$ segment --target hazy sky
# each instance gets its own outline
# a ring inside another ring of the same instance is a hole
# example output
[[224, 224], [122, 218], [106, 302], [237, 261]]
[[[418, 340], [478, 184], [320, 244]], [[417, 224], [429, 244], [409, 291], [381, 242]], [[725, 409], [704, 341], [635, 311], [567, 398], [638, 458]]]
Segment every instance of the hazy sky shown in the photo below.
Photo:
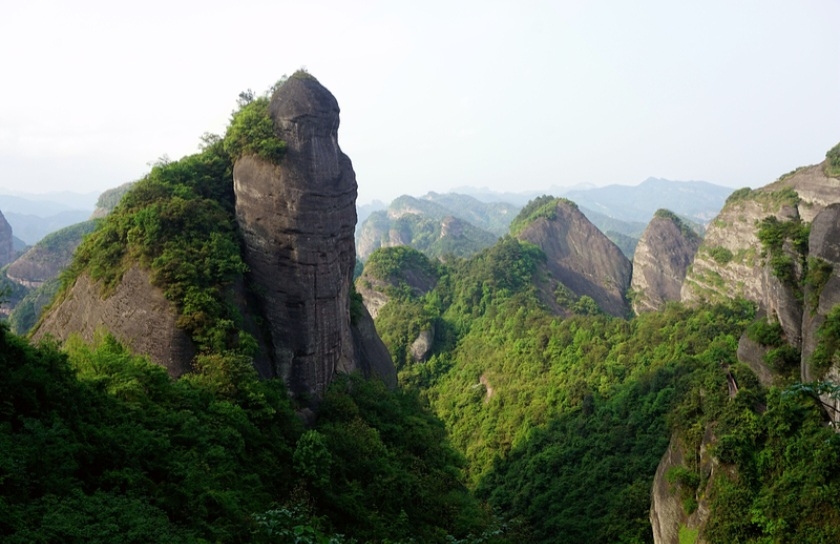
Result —
[[635, 184], [650, 176], [682, 180], [701, 179], [735, 187], [764, 185], [797, 166], [819, 162], [840, 137], [840, 0], [489, 1], [212, 1], [145, 0], [141, 2], [3, 0], [0, 35], [0, 187], [26, 192], [103, 190], [140, 177], [164, 154], [174, 159], [195, 152], [203, 132], [223, 132], [240, 91], [251, 88], [261, 93], [281, 76], [304, 66], [334, 93], [342, 110], [339, 143], [354, 163], [361, 202], [468, 185], [515, 191], [588, 183]]

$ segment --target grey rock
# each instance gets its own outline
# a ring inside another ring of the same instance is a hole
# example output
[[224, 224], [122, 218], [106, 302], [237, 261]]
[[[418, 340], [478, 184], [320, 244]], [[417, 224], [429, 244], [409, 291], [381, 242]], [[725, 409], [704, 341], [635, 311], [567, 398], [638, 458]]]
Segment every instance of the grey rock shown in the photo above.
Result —
[[633, 305], [635, 313], [659, 310], [667, 301], [679, 301], [681, 287], [689, 267], [701, 243], [701, 238], [677, 218], [666, 214], [661, 214], [652, 219], [639, 240], [634, 254], [631, 287], [635, 294]]
[[569, 201], [558, 199], [556, 207], [556, 213], [553, 219], [542, 217], [533, 221], [520, 232], [518, 237], [539, 247], [547, 255], [547, 266], [550, 274], [578, 296], [586, 295], [592, 298], [604, 312], [617, 316], [626, 316], [630, 309], [625, 297], [630, 284], [632, 265], [617, 246], [602, 233]]
[[14, 239], [11, 226], [3, 215], [4, 214], [0, 213], [0, 268], [13, 261], [15, 256]]
[[33, 335], [35, 341], [50, 336], [62, 342], [76, 332], [87, 342], [93, 341], [96, 334], [106, 330], [135, 353], [147, 355], [154, 362], [166, 368], [170, 376], [177, 377], [189, 371], [196, 350], [186, 334], [176, 326], [177, 310], [165, 297], [162, 291], [151, 284], [148, 272], [137, 267], [132, 267], [125, 274], [113, 293], [103, 299], [101, 285], [85, 274], [80, 275], [63, 299], [45, 318]]
[[236, 161], [233, 171], [237, 221], [243, 234], [246, 262], [250, 268], [249, 281], [260, 302], [261, 310], [267, 320], [272, 348], [273, 374], [283, 378], [294, 396], [303, 399], [320, 398], [337, 372], [365, 371], [365, 365], [357, 359], [359, 338], [354, 339], [349, 312], [349, 290], [355, 264], [354, 231], [356, 220], [357, 183], [351, 162], [338, 146], [339, 107], [333, 95], [311, 76], [295, 75], [279, 88], [271, 99], [270, 110], [277, 136], [287, 143], [286, 157], [277, 165], [253, 156], [246, 156]]

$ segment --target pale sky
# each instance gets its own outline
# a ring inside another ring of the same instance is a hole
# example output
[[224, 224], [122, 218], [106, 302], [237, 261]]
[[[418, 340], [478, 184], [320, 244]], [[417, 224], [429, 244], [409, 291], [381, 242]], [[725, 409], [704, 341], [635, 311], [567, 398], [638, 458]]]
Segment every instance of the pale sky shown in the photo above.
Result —
[[840, 137], [840, 0], [436, 1], [157, 1], [144, 2], [0, 0], [0, 188], [30, 192], [103, 190], [141, 177], [164, 154], [174, 159], [195, 152], [203, 132], [223, 133], [240, 91], [251, 88], [260, 93], [282, 76], [304, 66], [335, 94], [341, 108], [340, 145], [352, 160], [359, 182], [359, 203], [468, 185], [504, 191], [538, 190], [577, 184], [636, 184], [650, 176], [681, 180], [704, 180], [735, 187], [764, 185], [798, 166], [820, 162]]

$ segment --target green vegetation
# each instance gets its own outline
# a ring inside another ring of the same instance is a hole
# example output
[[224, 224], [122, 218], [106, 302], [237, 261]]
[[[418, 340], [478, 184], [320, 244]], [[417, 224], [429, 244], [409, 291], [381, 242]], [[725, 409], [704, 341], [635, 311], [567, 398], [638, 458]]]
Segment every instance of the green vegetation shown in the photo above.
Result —
[[830, 177], [836, 178], [840, 178], [840, 142], [826, 153], [827, 162], [825, 168], [825, 174]]
[[436, 278], [438, 274], [437, 267], [422, 252], [407, 246], [394, 247], [378, 249], [369, 257], [364, 269], [367, 275], [383, 281], [403, 281], [408, 274], [420, 274], [432, 278]]
[[285, 154], [286, 143], [278, 138], [275, 132], [274, 123], [269, 113], [270, 97], [264, 96], [254, 98], [250, 95], [245, 98], [245, 104], [237, 111], [233, 115], [224, 140], [224, 150], [234, 159], [251, 154], [273, 163], [279, 163]]
[[817, 333], [818, 343], [812, 354], [810, 363], [815, 370], [819, 372], [825, 372], [830, 368], [840, 363], [838, 359], [838, 349], [840, 349], [840, 305], [832, 308], [822, 325], [818, 328]]
[[706, 249], [710, 257], [718, 264], [724, 266], [733, 260], [734, 255], [733, 255], [732, 251], [727, 248], [720, 246], [716, 246], [714, 247], [710, 247]]
[[749, 187], [745, 187], [740, 189], [735, 190], [726, 200], [726, 204], [730, 204], [736, 202], [748, 199], [752, 195], [753, 191]]
[[669, 210], [661, 208], [654, 213], [654, 217], [666, 219], [674, 223], [680, 230], [684, 238], [695, 241], [699, 239], [700, 235], [696, 229], [685, 220]]
[[829, 262], [817, 257], [808, 257], [807, 262], [806, 272], [803, 283], [806, 288], [808, 305], [812, 314], [816, 312], [819, 305], [819, 301], [823, 288], [830, 278], [834, 267]]
[[556, 208], [558, 203], [563, 202], [572, 206], [577, 210], [577, 205], [572, 201], [562, 198], [557, 198], [547, 195], [543, 195], [532, 200], [521, 210], [511, 223], [510, 228], [510, 235], [515, 236], [531, 223], [537, 219], [542, 218], [553, 220], [556, 216]]
[[34, 347], [0, 327], [0, 392], [4, 400], [0, 413], [0, 531], [8, 543], [55, 542], [113, 543], [118, 542], [284, 542], [277, 535], [296, 533], [315, 537], [346, 534], [359, 541], [399, 541], [445, 542], [483, 532], [488, 520], [458, 480], [462, 459], [447, 445], [443, 426], [425, 411], [414, 394], [388, 392], [381, 383], [350, 377], [333, 385], [323, 403], [316, 426], [305, 432], [279, 380], [259, 380], [246, 357], [201, 356], [198, 371], [173, 382], [162, 368], [130, 354], [111, 337], [103, 335], [92, 347], [71, 339], [65, 355], [50, 346]]
[[122, 198], [131, 188], [134, 184], [134, 182], [128, 182], [114, 188], [107, 190], [100, 195], [96, 203], [96, 208], [103, 209], [110, 212], [118, 205]]
[[785, 285], [796, 288], [799, 293], [800, 286], [794, 259], [784, 248], [785, 242], [789, 241], [799, 257], [801, 266], [805, 268], [805, 257], [808, 251], [808, 239], [811, 225], [802, 222], [798, 218], [785, 221], [781, 221], [774, 216], [769, 216], [758, 222], [757, 236], [762, 246], [762, 258], [768, 258], [773, 274]]

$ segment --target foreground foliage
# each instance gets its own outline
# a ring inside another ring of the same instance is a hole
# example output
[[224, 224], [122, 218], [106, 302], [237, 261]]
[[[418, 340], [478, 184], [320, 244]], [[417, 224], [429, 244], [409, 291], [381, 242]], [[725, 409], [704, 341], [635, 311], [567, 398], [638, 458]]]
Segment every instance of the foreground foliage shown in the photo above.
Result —
[[2, 327], [0, 334], [0, 473], [0, 530], [8, 543], [65, 542], [285, 542], [278, 535], [298, 532], [312, 537], [344, 534], [362, 541], [402, 541], [445, 542], [450, 535], [463, 536], [484, 530], [487, 518], [459, 482], [462, 461], [446, 444], [442, 426], [424, 410], [413, 395], [388, 392], [381, 384], [350, 378], [331, 388], [314, 429], [305, 432], [278, 380], [258, 380], [247, 358], [210, 356], [200, 359], [200, 371], [173, 382], [161, 367], [130, 354], [111, 337], [104, 336], [92, 347], [76, 339], [67, 344], [67, 356], [50, 346], [34, 348]]

